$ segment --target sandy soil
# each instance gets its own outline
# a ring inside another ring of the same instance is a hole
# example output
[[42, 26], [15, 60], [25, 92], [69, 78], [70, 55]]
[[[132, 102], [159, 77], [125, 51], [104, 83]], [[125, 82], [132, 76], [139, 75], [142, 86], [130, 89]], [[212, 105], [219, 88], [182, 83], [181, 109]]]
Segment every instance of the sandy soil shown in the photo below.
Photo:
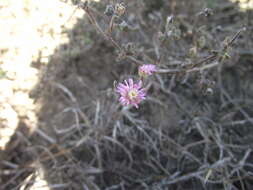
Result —
[[[34, 67], [33, 62], [39, 61], [42, 66], [48, 64], [49, 56], [54, 53], [55, 49], [60, 45], [68, 42], [68, 36], [64, 34], [64, 30], [69, 29], [76, 23], [77, 19], [83, 17], [83, 12], [78, 10], [74, 12], [75, 8], [71, 3], [65, 3], [58, 0], [47, 0], [43, 1], [25, 0], [18, 1], [12, 0], [5, 0], [0, 2], [0, 61], [0, 68], [1, 72], [0, 85], [1, 90], [0, 93], [0, 119], [1, 123], [0, 132], [0, 150], [4, 151], [7, 145], [19, 124], [21, 118], [27, 125], [28, 129], [25, 135], [29, 136], [37, 127], [37, 118], [35, 112], [37, 106], [32, 98], [30, 98], [29, 93], [34, 87], [38, 81], [39, 73], [39, 68]], [[34, 189], [39, 189], [35, 185]], [[74, 13], [73, 17], [69, 17]]]
[[[71, 1], [51, 0], [5, 0], [0, 2], [0, 90], [0, 163], [1, 169], [0, 174], [5, 182], [10, 182], [2, 188], [0, 179], [0, 190], [15, 186], [22, 190], [28, 189], [33, 190], [64, 189], [80, 189], [80, 184], [85, 184], [84, 189], [99, 189], [96, 183], [110, 186], [128, 176], [130, 165], [136, 161], [133, 169], [140, 167], [147, 152], [151, 154], [157, 150], [152, 150], [153, 146], [162, 147], [170, 152], [161, 157], [161, 164], [153, 160], [149, 160], [144, 163], [142, 174], [146, 174], [153, 169], [158, 172], [171, 154], [171, 165], [179, 164], [173, 158], [178, 156], [177, 149], [188, 150], [187, 146], [174, 146], [181, 139], [184, 143], [201, 144], [202, 133], [197, 131], [198, 126], [187, 129], [177, 129], [177, 125], [183, 126], [188, 114], [194, 117], [198, 114], [208, 118], [216, 118], [219, 122], [229, 125], [232, 120], [249, 124], [238, 112], [245, 109], [251, 116], [250, 105], [226, 110], [226, 99], [220, 114], [221, 108], [214, 103], [219, 97], [209, 99], [203, 96], [208, 103], [199, 102], [198, 92], [192, 92], [197, 85], [189, 89], [185, 86], [179, 85], [172, 94], [163, 94], [159, 84], [163, 79], [166, 86], [171, 80], [165, 77], [157, 77], [151, 89], [152, 94], [145, 105], [135, 112], [124, 109], [120, 110], [113, 92], [113, 81], [120, 80], [129, 74], [123, 70], [131, 70], [132, 74], [135, 68], [130, 65], [115, 64], [116, 54], [111, 44], [95, 33], [92, 27], [82, 28], [88, 21], [83, 19], [84, 14], [82, 10], [76, 10]], [[249, 39], [246, 44], [243, 37], [232, 54], [233, 59], [224, 70], [225, 87], [237, 97], [241, 98], [243, 92], [250, 100], [253, 89], [251, 71], [252, 52], [246, 52], [240, 50], [251, 50], [252, 43]], [[222, 13], [212, 20], [213, 24], [225, 24], [224, 33], [219, 34], [216, 40], [223, 39], [227, 36], [231, 36], [240, 27], [236, 26], [230, 27], [230, 17]], [[245, 12], [253, 8], [253, 2], [245, 0], [230, 0], [239, 6], [232, 10], [231, 17], [240, 19]], [[158, 145], [164, 139], [156, 134], [163, 131], [165, 136], [174, 140]], [[210, 129], [212, 135], [203, 140], [220, 137]], [[154, 183], [164, 176], [159, 175], [151, 179]], [[146, 146], [151, 147], [150, 151], [146, 152], [141, 148]], [[192, 139], [183, 132], [189, 133], [193, 132]], [[117, 40], [124, 43], [124, 39], [117, 36]], [[115, 171], [122, 172], [122, 176], [118, 177]], [[150, 20], [156, 22], [155, 17], [151, 15]], [[238, 62], [243, 63], [237, 67], [233, 67]], [[108, 172], [104, 172], [103, 163]], [[13, 173], [13, 171], [21, 171], [21, 173]], [[22, 174], [23, 167], [27, 170]], [[245, 134], [249, 134], [246, 127]], [[182, 22], [185, 17], [182, 13]], [[29, 187], [31, 181], [35, 182]], [[185, 29], [189, 26], [186, 22]], [[134, 11], [135, 7], [128, 12]], [[182, 111], [183, 107], [188, 108]], [[180, 103], [182, 107], [176, 105]], [[124, 166], [129, 164], [129, 168]]]

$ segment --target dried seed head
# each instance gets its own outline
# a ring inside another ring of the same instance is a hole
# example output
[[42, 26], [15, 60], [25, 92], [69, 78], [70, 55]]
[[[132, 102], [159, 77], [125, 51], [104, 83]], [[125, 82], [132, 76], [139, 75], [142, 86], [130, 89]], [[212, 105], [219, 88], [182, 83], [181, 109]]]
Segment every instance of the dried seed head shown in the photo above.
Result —
[[112, 16], [114, 13], [114, 7], [111, 5], [107, 5], [105, 10], [104, 13], [104, 14], [108, 16]]
[[203, 12], [206, 17], [213, 15], [213, 10], [209, 8], [205, 8]]
[[169, 16], [168, 18], [167, 16], [165, 28], [165, 33], [167, 36], [167, 37], [171, 38], [180, 39], [181, 35], [181, 30], [179, 28], [177, 23], [175, 22], [174, 21], [174, 16]]
[[165, 30], [168, 31], [170, 31], [172, 26], [174, 26], [173, 24], [174, 18], [174, 16], [170, 15], [172, 16], [168, 16], [166, 20]]
[[122, 3], [117, 3], [115, 6], [115, 14], [119, 15], [117, 16], [121, 16], [125, 13], [126, 7], [125, 9], [125, 5], [122, 1]]
[[170, 16], [168, 16], [166, 22], [167, 26], [169, 24], [172, 24], [174, 19], [174, 16], [172, 15]]
[[203, 16], [208, 17], [213, 15], [213, 10], [209, 8], [205, 8], [205, 9], [198, 13], [197, 15], [200, 16], [205, 15]]

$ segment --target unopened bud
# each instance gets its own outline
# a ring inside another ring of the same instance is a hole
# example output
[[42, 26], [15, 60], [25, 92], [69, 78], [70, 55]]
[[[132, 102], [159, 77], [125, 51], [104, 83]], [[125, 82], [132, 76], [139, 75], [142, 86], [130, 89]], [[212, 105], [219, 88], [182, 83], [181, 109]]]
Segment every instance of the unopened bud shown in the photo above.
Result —
[[201, 36], [197, 41], [198, 47], [200, 48], [204, 48], [206, 44], [206, 38], [203, 36]]

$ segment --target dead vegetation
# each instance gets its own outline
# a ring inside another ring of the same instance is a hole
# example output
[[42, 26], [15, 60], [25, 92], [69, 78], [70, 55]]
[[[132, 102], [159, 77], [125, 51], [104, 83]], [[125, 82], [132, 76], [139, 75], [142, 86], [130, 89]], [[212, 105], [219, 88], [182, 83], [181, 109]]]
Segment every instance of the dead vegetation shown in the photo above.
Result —
[[[37, 87], [29, 94], [40, 106], [37, 111], [38, 127], [29, 137], [25, 130], [29, 123], [24, 122], [24, 118], [20, 118], [20, 126], [3, 155], [1, 170], [10, 172], [3, 177], [1, 189], [29, 189], [35, 177], [41, 172], [51, 189], [120, 190], [128, 189], [133, 190], [151, 189], [150, 190], [180, 189], [209, 190], [207, 189], [250, 190], [253, 186], [253, 165], [252, 161], [253, 129], [252, 107], [253, 103], [252, 66], [253, 57], [252, 24], [252, 9], [241, 13], [237, 4], [224, 0], [220, 4], [215, 1], [162, 1], [130, 1], [125, 1], [126, 13], [116, 21], [114, 25], [110, 24], [112, 17], [103, 14], [106, 6], [113, 2], [105, 1], [81, 6], [86, 12], [86, 16], [78, 22], [73, 29], [67, 31], [70, 42], [59, 47], [51, 57], [48, 65], [42, 67], [38, 61], [32, 64], [41, 66], [41, 77]], [[155, 63], [160, 69], [158, 73], [147, 81], [149, 92], [148, 98], [138, 109], [120, 106], [113, 87], [114, 81], [121, 81], [127, 77], [136, 75], [139, 63]]]

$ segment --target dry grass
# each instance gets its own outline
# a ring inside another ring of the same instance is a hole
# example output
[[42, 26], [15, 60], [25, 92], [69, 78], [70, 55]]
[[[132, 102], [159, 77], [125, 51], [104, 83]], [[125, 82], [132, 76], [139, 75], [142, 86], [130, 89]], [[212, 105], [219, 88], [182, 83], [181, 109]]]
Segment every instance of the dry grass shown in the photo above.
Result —
[[[87, 16], [79, 20], [73, 28], [65, 31], [70, 41], [58, 47], [54, 54], [50, 56], [48, 65], [40, 65], [40, 59], [32, 63], [40, 66], [40, 77], [37, 86], [30, 92], [30, 96], [37, 103], [36, 115], [38, 119], [38, 127], [33, 134], [27, 136], [26, 129], [29, 124], [24, 118], [20, 118], [18, 130], [2, 155], [2, 189], [29, 189], [38, 175], [47, 182], [47, 187], [53, 189], [87, 189], [91, 190], [104, 189], [108, 190], [141, 189], [163, 190], [168, 189], [224, 189], [229, 190], [252, 189], [252, 150], [253, 136], [252, 125], [253, 121], [252, 98], [253, 91], [252, 84], [252, 28], [250, 27], [252, 12], [240, 12], [236, 4], [224, 0], [219, 4], [209, 5], [210, 1], [157, 1], [157, 2], [126, 1], [127, 11], [123, 18], [130, 24], [128, 31], [122, 31], [115, 27], [110, 34], [100, 31], [107, 31], [110, 18], [102, 14], [108, 2], [92, 3]], [[129, 76], [135, 76], [138, 63], [157, 63], [161, 71], [146, 81], [149, 91], [148, 97], [138, 110], [130, 107], [120, 107], [113, 86], [114, 81], [120, 81]], [[167, 27], [174, 31], [181, 29], [179, 33], [162, 42], [158, 40], [157, 32], [166, 30], [166, 17], [172, 14], [175, 18], [175, 26]], [[205, 6], [212, 6], [214, 14], [209, 17], [203, 16], [202, 11]], [[128, 55], [127, 48], [129, 42], [134, 42], [134, 47]], [[245, 25], [247, 30], [237, 34]], [[93, 26], [98, 23], [99, 28]], [[228, 53], [230, 58], [226, 59]]]

